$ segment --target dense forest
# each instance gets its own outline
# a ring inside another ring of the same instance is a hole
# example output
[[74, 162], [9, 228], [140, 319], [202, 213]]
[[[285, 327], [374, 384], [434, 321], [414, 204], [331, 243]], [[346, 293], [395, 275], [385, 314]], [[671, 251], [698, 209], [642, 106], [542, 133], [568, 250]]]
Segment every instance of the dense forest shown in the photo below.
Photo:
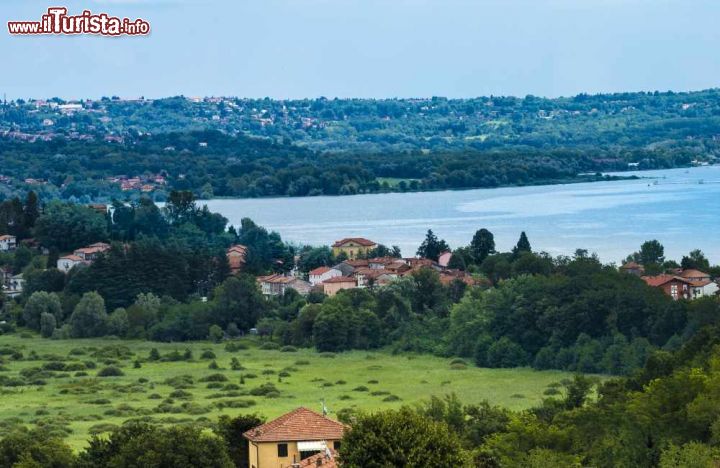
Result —
[[641, 168], [666, 168], [691, 164], [691, 154], [662, 150], [604, 150], [550, 149], [546, 150], [513, 148], [482, 151], [472, 150], [439, 152], [424, 154], [420, 152], [376, 154], [321, 154], [295, 146], [242, 136], [229, 136], [216, 131], [204, 131], [139, 137], [131, 143], [94, 142], [59, 139], [48, 141], [23, 142], [0, 138], [0, 153], [3, 161], [0, 197], [24, 193], [32, 188], [46, 198], [57, 198], [88, 202], [116, 199], [138, 199], [145, 190], [141, 184], [122, 191], [122, 181], [131, 178], [145, 180], [144, 185], [156, 200], [164, 201], [171, 190], [189, 190], [202, 199], [220, 196], [246, 197], [277, 196], [348, 195], [362, 193], [472, 188], [549, 183], [607, 180], [611, 177], [598, 175], [600, 171], [628, 169], [628, 162], [637, 162]]

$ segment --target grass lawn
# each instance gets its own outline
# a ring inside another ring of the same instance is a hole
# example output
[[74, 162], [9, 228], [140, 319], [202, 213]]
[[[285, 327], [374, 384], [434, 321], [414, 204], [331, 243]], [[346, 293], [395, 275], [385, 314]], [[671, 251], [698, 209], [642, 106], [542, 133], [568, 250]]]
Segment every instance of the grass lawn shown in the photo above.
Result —
[[[82, 448], [91, 433], [100, 433], [131, 418], [147, 418], [166, 423], [214, 421], [220, 414], [232, 415], [255, 412], [271, 418], [303, 405], [319, 412], [323, 398], [331, 413], [346, 408], [373, 410], [393, 408], [453, 392], [465, 403], [476, 403], [484, 400], [513, 409], [522, 409], [539, 403], [549, 384], [568, 378], [570, 374], [557, 371], [534, 371], [530, 369], [483, 369], [432, 356], [420, 355], [393, 355], [383, 352], [357, 351], [333, 355], [302, 349], [292, 352], [259, 349], [254, 341], [247, 340], [236, 342], [247, 348], [229, 352], [224, 344], [201, 342], [171, 344], [150, 342], [94, 339], [58, 341], [17, 335], [0, 335], [0, 398], [0, 432], [14, 422], [26, 424], [58, 424], [61, 429], [70, 430], [66, 440], [75, 448]], [[175, 362], [149, 361], [148, 356], [154, 346], [163, 357], [176, 350], [182, 355], [188, 347], [192, 352], [192, 360]], [[98, 371], [109, 365], [119, 367], [125, 375], [112, 377], [97, 377]], [[209, 369], [212, 358], [201, 358], [204, 351], [212, 351], [219, 369]], [[231, 370], [231, 360], [234, 356], [245, 369]], [[95, 363], [96, 368], [81, 370], [88, 360]], [[8, 354], [11, 349], [22, 353], [22, 358]], [[258, 390], [264, 384], [275, 385], [277, 393], [270, 387]], [[133, 367], [136, 360], [140, 362], [141, 368]]]
[[409, 186], [410, 182], [415, 181], [420, 181], [420, 179], [404, 178], [381, 177], [378, 177], [376, 180], [381, 184], [387, 182], [389, 186], [395, 188], [403, 181]]

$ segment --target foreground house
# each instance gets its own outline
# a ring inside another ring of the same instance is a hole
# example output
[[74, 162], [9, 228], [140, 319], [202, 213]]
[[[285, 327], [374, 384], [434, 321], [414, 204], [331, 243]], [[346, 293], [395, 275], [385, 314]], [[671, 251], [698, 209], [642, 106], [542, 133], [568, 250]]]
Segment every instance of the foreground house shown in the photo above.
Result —
[[17, 246], [17, 240], [15, 236], [9, 235], [0, 235], [0, 252], [7, 252], [14, 251]]
[[346, 255], [348, 259], [352, 260], [360, 257], [364, 257], [368, 255], [368, 253], [377, 247], [377, 243], [364, 238], [346, 238], [335, 242], [332, 246], [333, 255], [337, 257], [342, 253]]
[[289, 468], [295, 466], [319, 466], [327, 468], [335, 468], [334, 454], [338, 448], [345, 429], [344, 425], [306, 408], [301, 407], [280, 417], [250, 430], [242, 434], [249, 442], [249, 467], [254, 468]]
[[279, 274], [270, 275], [258, 277], [257, 280], [260, 285], [262, 294], [266, 296], [280, 296], [284, 295], [287, 289], [293, 289], [302, 295], [308, 295], [312, 289], [312, 285], [308, 282], [292, 276], [287, 276]]

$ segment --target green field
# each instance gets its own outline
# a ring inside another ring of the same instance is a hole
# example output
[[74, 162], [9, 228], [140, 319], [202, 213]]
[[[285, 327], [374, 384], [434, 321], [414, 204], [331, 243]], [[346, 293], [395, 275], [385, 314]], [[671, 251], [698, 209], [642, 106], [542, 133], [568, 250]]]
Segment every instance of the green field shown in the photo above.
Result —
[[389, 186], [395, 188], [403, 181], [409, 185], [413, 181], [418, 181], [419, 183], [420, 179], [405, 178], [382, 177], [381, 177], [377, 177], [376, 180], [381, 184], [387, 182]]
[[[0, 385], [0, 431], [12, 423], [33, 424], [59, 424], [70, 430], [66, 440], [76, 448], [82, 447], [91, 433], [99, 433], [130, 418], [147, 418], [166, 423], [215, 420], [218, 415], [256, 412], [272, 418], [299, 406], [319, 410], [323, 398], [332, 413], [347, 407], [368, 410], [393, 408], [454, 392], [466, 403], [476, 403], [484, 400], [513, 409], [521, 409], [539, 403], [548, 385], [568, 377], [568, 373], [549, 371], [540, 372], [529, 369], [483, 369], [448, 359], [422, 355], [394, 355], [383, 352], [351, 352], [335, 355], [301, 349], [294, 352], [259, 349], [256, 342], [248, 340], [237, 342], [248, 348], [230, 352], [225, 345], [203, 342], [168, 344], [151, 342], [98, 339], [57, 341], [17, 335], [0, 335], [1, 368]], [[192, 360], [175, 362], [148, 361], [149, 352], [155, 346], [164, 357], [176, 350], [182, 355], [188, 347], [192, 352]], [[119, 367], [125, 375], [114, 377], [97, 377], [98, 371], [108, 365]], [[258, 396], [257, 388], [268, 383], [275, 385], [279, 393]], [[201, 359], [202, 352], [211, 350], [220, 369], [208, 369], [213, 359]], [[214, 374], [222, 374], [227, 381], [208, 382], [201, 379]], [[244, 370], [231, 370], [231, 360], [235, 356]], [[94, 362], [97, 368], [77, 371], [88, 361]], [[183, 375], [190, 376], [191, 381], [166, 381]], [[11, 349], [22, 353], [22, 357], [9, 355]], [[41, 374], [29, 372], [33, 369], [44, 368]], [[140, 361], [141, 368], [135, 368], [135, 361]]]

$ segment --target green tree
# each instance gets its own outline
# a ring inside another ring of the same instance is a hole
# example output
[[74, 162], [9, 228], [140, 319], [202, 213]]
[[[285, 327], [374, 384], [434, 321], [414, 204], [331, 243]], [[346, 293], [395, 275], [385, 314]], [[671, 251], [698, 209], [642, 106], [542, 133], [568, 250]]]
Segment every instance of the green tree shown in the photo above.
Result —
[[437, 261], [441, 253], [449, 250], [449, 246], [444, 240], [438, 239], [431, 229], [428, 231], [424, 240], [417, 251], [417, 255], [422, 258], [426, 258]]
[[56, 316], [50, 313], [43, 312], [40, 317], [40, 332], [43, 337], [48, 338], [52, 336], [55, 329], [57, 325]]
[[39, 218], [40, 214], [39, 201], [37, 195], [34, 191], [29, 191], [26, 198], [23, 210], [23, 219], [25, 228], [28, 230], [32, 229], [35, 225], [36, 220]]
[[246, 331], [254, 326], [259, 318], [267, 308], [266, 301], [262, 295], [253, 276], [246, 274], [241, 274], [227, 279], [214, 291], [214, 304], [216, 323], [222, 327], [226, 327], [230, 323], [234, 323], [241, 329]]
[[35, 224], [35, 236], [45, 247], [57, 249], [61, 251], [69, 251], [89, 244], [108, 239], [107, 224], [104, 216], [89, 208], [80, 205], [51, 202], [46, 208]]
[[480, 264], [491, 254], [495, 254], [495, 243], [493, 234], [489, 230], [482, 228], [475, 233], [471, 242], [471, 251], [476, 264]]
[[681, 267], [684, 269], [695, 269], [700, 270], [706, 272], [710, 269], [710, 265], [709, 261], [701, 250], [697, 249], [691, 251], [688, 256], [683, 256], [681, 262]]
[[225, 441], [228, 451], [233, 462], [237, 468], [249, 468], [249, 442], [242, 434], [264, 423], [264, 419], [255, 414], [249, 414], [232, 417], [225, 415], [221, 415], [218, 421], [215, 431]]
[[112, 336], [123, 337], [127, 334], [130, 327], [127, 312], [124, 308], [118, 308], [109, 315], [107, 322], [107, 334]]
[[343, 437], [339, 455], [343, 467], [356, 468], [405, 467], [411, 468], [431, 467], [470, 467], [469, 457], [462, 446], [458, 437], [443, 423], [435, 422], [408, 408], [404, 408], [399, 410], [360, 415]]
[[134, 467], [155, 468], [233, 468], [234, 465], [228, 454], [225, 442], [219, 437], [203, 432], [202, 428], [191, 426], [174, 426], [163, 428], [137, 422], [130, 422], [112, 432], [109, 437], [94, 437], [84, 451], [80, 453], [77, 468], [94, 468], [98, 467], [115, 468]]
[[664, 252], [664, 247], [658, 240], [651, 240], [643, 243], [638, 254], [638, 259], [644, 266], [653, 265], [660, 265], [665, 261]]
[[42, 314], [52, 314], [58, 323], [62, 318], [62, 310], [59, 298], [55, 293], [48, 293], [43, 291], [39, 291], [32, 294], [26, 303], [23, 309], [23, 320], [28, 327], [36, 330], [40, 330], [41, 324], [41, 318]]
[[74, 468], [76, 459], [71, 448], [62, 440], [52, 435], [48, 431], [40, 429], [31, 431], [23, 428], [7, 431], [0, 440], [0, 466], [11, 468], [39, 468], [43, 467], [58, 468]]
[[69, 323], [71, 327], [72, 335], [79, 338], [103, 336], [106, 332], [108, 319], [103, 298], [98, 294], [94, 292], [90, 292], [83, 295], [80, 301], [75, 308], [70, 318]]
[[519, 239], [516, 245], [513, 249], [513, 254], [519, 254], [525, 252], [531, 252], [531, 246], [527, 236], [524, 230], [521, 234]]

